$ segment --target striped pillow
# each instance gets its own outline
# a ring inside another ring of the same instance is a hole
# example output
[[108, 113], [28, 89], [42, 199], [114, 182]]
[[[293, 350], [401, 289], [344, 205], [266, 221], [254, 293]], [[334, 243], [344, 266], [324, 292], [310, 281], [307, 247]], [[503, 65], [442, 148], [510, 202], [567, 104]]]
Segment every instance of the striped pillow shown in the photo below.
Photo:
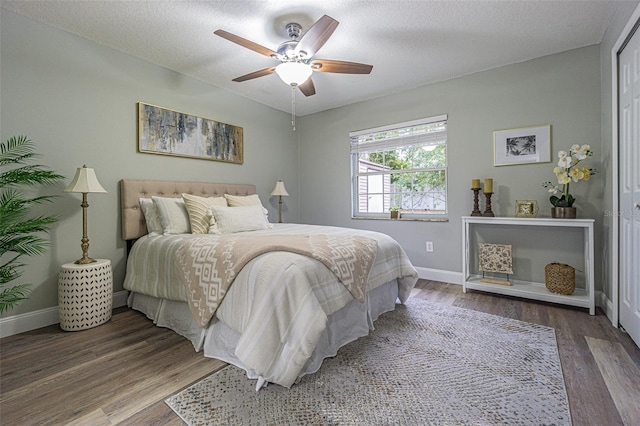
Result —
[[206, 234], [209, 232], [210, 222], [210, 216], [207, 214], [209, 209], [214, 206], [227, 206], [227, 200], [223, 197], [204, 197], [183, 193], [182, 195], [188, 214], [191, 226], [191, 230], [192, 234]]
[[227, 202], [230, 207], [248, 206], [255, 205], [262, 205], [259, 196], [256, 194], [245, 196], [238, 196], [227, 194], [223, 195], [226, 198]]

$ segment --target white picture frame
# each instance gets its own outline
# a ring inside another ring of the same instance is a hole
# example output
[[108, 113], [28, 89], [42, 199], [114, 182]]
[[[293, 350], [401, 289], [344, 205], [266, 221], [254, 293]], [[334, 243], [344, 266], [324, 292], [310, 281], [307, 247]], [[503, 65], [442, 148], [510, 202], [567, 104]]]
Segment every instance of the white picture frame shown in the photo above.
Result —
[[500, 166], [551, 162], [551, 125], [537, 126], [494, 131], [494, 166]]

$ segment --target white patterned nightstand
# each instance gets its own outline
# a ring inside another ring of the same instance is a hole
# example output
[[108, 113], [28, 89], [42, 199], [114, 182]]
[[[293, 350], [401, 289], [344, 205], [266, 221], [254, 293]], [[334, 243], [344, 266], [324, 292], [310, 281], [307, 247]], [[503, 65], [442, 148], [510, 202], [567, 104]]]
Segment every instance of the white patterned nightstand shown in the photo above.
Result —
[[76, 331], [91, 328], [107, 322], [111, 318], [112, 312], [113, 289], [111, 263], [108, 259], [97, 259], [95, 263], [85, 264], [69, 263], [62, 265], [59, 276], [58, 291], [58, 304], [60, 327], [67, 331]]

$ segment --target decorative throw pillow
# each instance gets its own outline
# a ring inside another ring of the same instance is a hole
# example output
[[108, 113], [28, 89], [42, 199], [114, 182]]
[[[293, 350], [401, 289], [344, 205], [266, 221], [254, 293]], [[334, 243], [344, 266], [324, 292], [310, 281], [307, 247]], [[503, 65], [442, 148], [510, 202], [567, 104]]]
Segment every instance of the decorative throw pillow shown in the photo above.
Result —
[[164, 234], [182, 234], [191, 232], [189, 219], [185, 204], [182, 198], [170, 198], [153, 196], [152, 199], [155, 204], [159, 214]]
[[237, 196], [228, 194], [224, 194], [225, 197], [230, 207], [250, 206], [257, 205], [262, 206], [264, 215], [266, 220], [268, 224], [268, 228], [273, 228], [273, 224], [269, 223], [268, 215], [268, 211], [262, 204], [258, 195], [254, 194], [246, 196]]
[[207, 216], [209, 219], [209, 228], [207, 233], [210, 234], [221, 234], [214, 215], [211, 208], [208, 208], [207, 212]]
[[239, 196], [227, 194], [224, 195], [230, 207], [246, 206], [255, 205], [262, 205], [261, 201], [258, 195], [256, 194], [245, 196]]
[[251, 206], [229, 207], [211, 207], [212, 216], [214, 217], [220, 233], [225, 234], [241, 232], [268, 229], [269, 224], [264, 215], [262, 205], [249, 205]]
[[194, 234], [206, 234], [209, 232], [211, 215], [208, 212], [209, 208], [215, 206], [227, 206], [227, 202], [225, 197], [204, 197], [183, 193], [182, 196], [187, 210], [191, 228], [191, 232]]
[[163, 230], [162, 224], [156, 206], [151, 198], [140, 198], [139, 200], [142, 211], [145, 219], [147, 230], [149, 234], [155, 233], [162, 234]]

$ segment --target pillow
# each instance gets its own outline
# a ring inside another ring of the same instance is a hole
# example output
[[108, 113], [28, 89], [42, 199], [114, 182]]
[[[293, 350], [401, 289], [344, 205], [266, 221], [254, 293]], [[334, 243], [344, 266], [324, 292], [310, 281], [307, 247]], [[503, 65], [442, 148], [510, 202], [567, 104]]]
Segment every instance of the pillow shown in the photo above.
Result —
[[208, 213], [208, 209], [213, 206], [227, 206], [227, 200], [223, 197], [204, 197], [183, 193], [182, 196], [189, 217], [192, 234], [205, 234], [209, 232], [211, 215]]
[[220, 233], [225, 234], [248, 231], [268, 229], [269, 224], [264, 215], [262, 205], [249, 205], [251, 206], [229, 207], [221, 207], [215, 206], [210, 208]]
[[254, 194], [246, 196], [237, 196], [228, 194], [224, 194], [225, 197], [230, 207], [248, 206], [259, 205], [263, 207], [263, 211], [266, 220], [268, 224], [268, 228], [273, 228], [273, 225], [269, 223], [268, 216], [268, 211], [262, 204], [258, 195]]
[[152, 199], [158, 211], [162, 225], [163, 230], [161, 231], [165, 234], [182, 234], [191, 232], [189, 219], [185, 204], [182, 198], [169, 198], [153, 196]]
[[145, 218], [146, 226], [149, 234], [154, 233], [163, 234], [163, 229], [162, 224], [156, 206], [151, 198], [140, 198], [139, 201], [141, 209]]
[[256, 194], [245, 196], [238, 196], [227, 194], [224, 195], [230, 207], [246, 206], [255, 205], [262, 205], [258, 195]]
[[207, 233], [210, 234], [221, 234], [213, 212], [211, 208], [210, 207], [207, 211], [207, 216], [209, 219], [209, 228]]

